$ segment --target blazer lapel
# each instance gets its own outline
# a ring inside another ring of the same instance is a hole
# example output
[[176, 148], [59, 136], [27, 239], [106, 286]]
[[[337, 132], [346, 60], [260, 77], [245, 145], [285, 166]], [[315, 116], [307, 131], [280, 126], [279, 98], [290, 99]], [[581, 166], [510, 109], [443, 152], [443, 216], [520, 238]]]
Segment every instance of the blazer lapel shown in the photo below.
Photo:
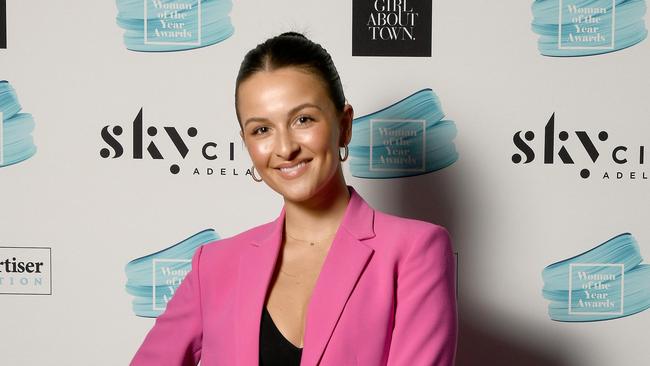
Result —
[[[318, 364], [348, 299], [373, 252], [372, 248], [364, 244], [362, 240], [376, 236], [373, 229], [374, 211], [351, 186], [347, 186], [350, 193], [350, 200], [325, 260], [308, 304], [301, 366], [310, 366]], [[237, 357], [241, 366], [257, 366], [259, 362], [259, 342], [261, 314], [266, 295], [281, 248], [285, 214], [284, 206], [277, 219], [269, 224], [268, 229], [263, 231], [257, 240], [253, 240], [242, 251], [240, 258], [235, 312], [236, 342]]]
[[244, 245], [239, 260], [238, 282], [236, 287], [235, 318], [235, 341], [237, 364], [241, 366], [259, 366], [259, 341], [262, 309], [266, 295], [281, 248], [285, 210], [283, 206], [280, 216], [274, 221], [268, 225], [268, 229], [263, 231], [260, 239], [256, 239]]
[[340, 230], [333, 242], [319, 275], [308, 306], [304, 340], [304, 348], [300, 366], [312, 366], [318, 364], [356, 283], [372, 253], [373, 249], [367, 246], [345, 230]]

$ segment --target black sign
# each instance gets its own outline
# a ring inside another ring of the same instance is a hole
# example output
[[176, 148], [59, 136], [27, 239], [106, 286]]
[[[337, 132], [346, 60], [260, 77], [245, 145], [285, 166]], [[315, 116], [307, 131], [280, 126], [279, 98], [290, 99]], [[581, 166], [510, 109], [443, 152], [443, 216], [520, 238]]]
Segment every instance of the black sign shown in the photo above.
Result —
[[432, 0], [353, 0], [352, 56], [416, 56], [431, 57], [432, 21]]
[[0, 0], [0, 49], [6, 49], [7, 45], [7, 40], [6, 19], [7, 18], [6, 11], [6, 0]]

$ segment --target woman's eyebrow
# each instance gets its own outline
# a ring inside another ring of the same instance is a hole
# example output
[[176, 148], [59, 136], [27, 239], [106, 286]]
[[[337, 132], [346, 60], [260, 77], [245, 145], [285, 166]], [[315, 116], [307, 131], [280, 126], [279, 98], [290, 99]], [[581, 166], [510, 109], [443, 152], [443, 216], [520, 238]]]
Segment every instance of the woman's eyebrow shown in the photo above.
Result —
[[[287, 115], [288, 117], [300, 110], [304, 108], [311, 107], [316, 108], [322, 111], [321, 107], [315, 104], [311, 103], [303, 103], [288, 111]], [[262, 122], [264, 121], [268, 121], [268, 119], [263, 117], [252, 117], [248, 119], [244, 122], [244, 127], [250, 122], [258, 121]]]
[[311, 103], [303, 103], [293, 108], [288, 112], [287, 116], [289, 116], [304, 108], [309, 107], [313, 107], [318, 109], [322, 111], [321, 107], [315, 104]]

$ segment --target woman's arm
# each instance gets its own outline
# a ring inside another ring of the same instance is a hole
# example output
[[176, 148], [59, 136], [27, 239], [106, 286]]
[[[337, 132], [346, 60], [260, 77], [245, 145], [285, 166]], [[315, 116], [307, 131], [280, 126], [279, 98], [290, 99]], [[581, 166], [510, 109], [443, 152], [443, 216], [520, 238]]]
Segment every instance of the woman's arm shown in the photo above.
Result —
[[202, 340], [202, 325], [201, 302], [199, 278], [199, 262], [203, 247], [201, 245], [196, 251], [192, 259], [192, 267], [168, 303], [165, 311], [156, 320], [155, 324], [146, 337], [130, 364], [132, 366], [196, 366], [201, 358]]
[[423, 237], [415, 243], [398, 269], [395, 321], [387, 365], [392, 366], [443, 366], [454, 365], [457, 337], [457, 317], [455, 287], [455, 266], [449, 233], [444, 227], [435, 225]]

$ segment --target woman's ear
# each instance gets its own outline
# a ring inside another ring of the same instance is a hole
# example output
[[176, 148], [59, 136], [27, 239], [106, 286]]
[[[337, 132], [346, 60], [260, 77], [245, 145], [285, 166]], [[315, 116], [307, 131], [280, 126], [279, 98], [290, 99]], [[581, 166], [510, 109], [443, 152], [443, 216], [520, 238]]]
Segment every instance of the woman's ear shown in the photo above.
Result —
[[353, 107], [346, 102], [341, 115], [340, 126], [341, 129], [340, 134], [342, 141], [340, 142], [344, 145], [342, 146], [350, 144], [352, 133], [352, 126], [354, 115]]

